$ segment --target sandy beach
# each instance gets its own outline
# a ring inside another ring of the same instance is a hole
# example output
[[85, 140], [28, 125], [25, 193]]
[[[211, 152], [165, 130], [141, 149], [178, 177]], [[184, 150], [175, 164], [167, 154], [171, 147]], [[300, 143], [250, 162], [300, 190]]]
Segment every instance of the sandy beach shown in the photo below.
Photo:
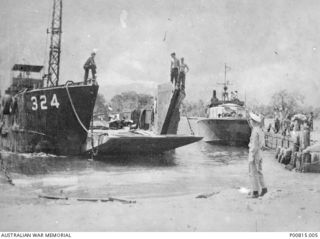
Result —
[[[201, 191], [183, 195], [139, 197], [134, 195], [125, 199], [136, 199], [136, 204], [125, 204], [118, 202], [81, 202], [74, 200], [59, 200], [39, 199], [38, 196], [41, 191], [24, 192], [24, 187], [5, 185], [3, 175], [1, 179], [0, 214], [1, 216], [0, 231], [261, 231], [320, 231], [320, 197], [319, 174], [305, 174], [292, 171], [288, 171], [275, 161], [273, 151], [264, 151], [264, 170], [269, 192], [263, 198], [255, 199], [248, 199], [245, 193], [239, 193], [239, 187], [249, 185], [246, 161], [242, 161], [237, 167], [238, 173], [233, 175], [235, 169], [232, 164], [214, 172], [221, 180], [221, 186], [209, 187], [207, 192]], [[196, 198], [203, 194], [210, 194], [209, 198]], [[229, 166], [230, 174], [226, 173]], [[184, 188], [189, 185], [179, 185]]]

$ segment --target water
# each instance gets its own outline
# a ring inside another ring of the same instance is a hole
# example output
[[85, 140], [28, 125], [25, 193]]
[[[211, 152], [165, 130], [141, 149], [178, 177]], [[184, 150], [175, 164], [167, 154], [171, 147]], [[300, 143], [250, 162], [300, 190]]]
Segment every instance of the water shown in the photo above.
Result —
[[[78, 157], [58, 157], [53, 155], [35, 154], [16, 154], [5, 152], [0, 152], [16, 186], [12, 187], [0, 176], [0, 187], [8, 196], [15, 195], [15, 201], [24, 201], [28, 198], [36, 198], [38, 194], [59, 195], [74, 197], [109, 197], [109, 196], [134, 199], [156, 197], [163, 197], [207, 193], [224, 188], [235, 188], [247, 186], [247, 148], [212, 145], [201, 141], [177, 149], [159, 156], [110, 157], [100, 161], [90, 161], [86, 158]], [[179, 126], [179, 133], [189, 133], [189, 127], [184, 117]], [[196, 122], [191, 122], [193, 129]], [[0, 200], [7, 200], [2, 196]]]

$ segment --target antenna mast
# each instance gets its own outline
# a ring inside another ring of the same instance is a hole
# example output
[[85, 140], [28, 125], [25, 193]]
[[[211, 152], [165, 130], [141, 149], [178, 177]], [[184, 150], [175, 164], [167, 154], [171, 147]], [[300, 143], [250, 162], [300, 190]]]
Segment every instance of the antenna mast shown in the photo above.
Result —
[[228, 85], [230, 85], [230, 83], [231, 82], [227, 81], [227, 70], [228, 70], [232, 69], [225, 63], [224, 76], [224, 83], [218, 83], [218, 85], [223, 85], [223, 89], [222, 98], [224, 102], [229, 100], [228, 91]]
[[51, 33], [50, 50], [49, 56], [47, 86], [57, 86], [59, 82], [60, 59], [61, 48], [61, 44], [62, 22], [62, 0], [53, 0], [53, 7], [52, 18], [51, 29], [47, 31], [49, 32], [47, 33]]
[[227, 84], [226, 75], [227, 69], [227, 65], [225, 62], [225, 66], [224, 77], [224, 85], [226, 88]]

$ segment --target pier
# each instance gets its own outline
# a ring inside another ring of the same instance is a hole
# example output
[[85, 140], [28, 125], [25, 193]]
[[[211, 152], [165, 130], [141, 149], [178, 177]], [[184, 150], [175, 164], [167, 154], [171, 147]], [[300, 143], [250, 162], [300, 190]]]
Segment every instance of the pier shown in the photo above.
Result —
[[[300, 132], [301, 137], [300, 141], [299, 146], [296, 146], [293, 138], [289, 136], [285, 136], [278, 134], [271, 133], [267, 132], [265, 135], [265, 144], [267, 148], [273, 150], [275, 158], [277, 159], [279, 163], [286, 165], [286, 168], [290, 170], [294, 169], [301, 172], [311, 172], [320, 173], [320, 152], [313, 151], [309, 151], [308, 148], [311, 144], [304, 145], [302, 141], [303, 141], [304, 137], [303, 132]], [[310, 141], [310, 132], [308, 137], [309, 137], [306, 141]]]

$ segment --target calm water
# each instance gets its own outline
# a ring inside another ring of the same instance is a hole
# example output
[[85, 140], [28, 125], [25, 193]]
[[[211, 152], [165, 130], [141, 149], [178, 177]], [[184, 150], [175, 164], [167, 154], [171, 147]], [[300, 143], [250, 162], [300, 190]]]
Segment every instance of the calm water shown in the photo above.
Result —
[[[157, 197], [204, 193], [209, 193], [220, 188], [246, 186], [247, 180], [247, 168], [246, 164], [247, 156], [247, 148], [212, 145], [201, 141], [196, 143], [179, 148], [172, 152], [159, 156], [137, 157], [118, 157], [106, 158], [102, 161], [96, 161], [90, 162], [87, 158], [71, 157], [60, 157], [43, 155], [21, 154], [14, 154], [6, 152], [0, 152], [16, 185], [14, 189], [19, 191], [20, 195], [24, 194], [33, 197], [37, 194], [65, 195], [73, 197], [105, 197], [109, 196], [131, 198], [136, 199], [150, 197]], [[189, 133], [189, 128], [186, 119], [182, 119], [179, 128], [179, 133]], [[0, 187], [6, 190], [10, 190], [2, 177], [0, 181]], [[195, 127], [195, 122], [190, 123]]]

